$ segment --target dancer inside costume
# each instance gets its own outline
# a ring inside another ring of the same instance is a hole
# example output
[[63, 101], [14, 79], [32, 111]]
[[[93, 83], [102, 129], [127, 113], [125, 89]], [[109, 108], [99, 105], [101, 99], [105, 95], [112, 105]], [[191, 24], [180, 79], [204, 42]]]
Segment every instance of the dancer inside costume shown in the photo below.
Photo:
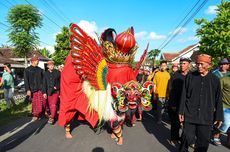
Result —
[[[70, 56], [68, 56], [66, 64], [62, 73], [61, 88], [61, 101], [61, 109], [59, 119], [60, 125], [66, 125], [73, 117], [76, 110], [80, 112], [86, 120], [88, 120], [92, 126], [95, 126], [96, 122], [109, 121], [113, 131], [112, 136], [120, 146], [123, 142], [121, 126], [127, 116], [131, 121], [134, 116], [132, 110], [136, 110], [138, 104], [141, 104], [144, 110], [151, 110], [150, 97], [152, 86], [152, 82], [147, 82], [141, 86], [136, 80], [137, 71], [138, 71], [145, 58], [148, 50], [146, 49], [134, 71], [131, 67], [137, 48], [136, 42], [134, 36], [134, 32], [133, 28], [128, 29], [128, 30], [117, 35], [114, 29], [108, 29], [104, 31], [99, 40], [99, 44], [89, 36], [76, 24], [70, 24], [70, 31], [71, 51]], [[75, 82], [76, 84], [70, 85]], [[68, 92], [74, 92], [71, 94]]]

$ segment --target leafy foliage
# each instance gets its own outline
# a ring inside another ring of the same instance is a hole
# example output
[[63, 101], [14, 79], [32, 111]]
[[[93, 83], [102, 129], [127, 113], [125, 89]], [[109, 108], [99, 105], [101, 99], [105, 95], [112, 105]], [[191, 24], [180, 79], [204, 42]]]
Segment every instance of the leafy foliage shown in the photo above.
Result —
[[41, 54], [42, 55], [45, 57], [51, 58], [52, 55], [50, 54], [49, 50], [48, 50], [45, 48], [41, 49], [39, 49], [39, 51]]
[[31, 51], [36, 48], [36, 47], [39, 43], [39, 39], [38, 35], [35, 31], [36, 27], [41, 27], [42, 25], [42, 19], [41, 15], [38, 10], [38, 9], [31, 5], [17, 5], [10, 9], [7, 17], [7, 21], [11, 24], [9, 36], [10, 40], [12, 43], [15, 49], [14, 50], [15, 54], [16, 54], [21, 57], [25, 57], [29, 51]]
[[154, 50], [150, 50], [148, 53], [148, 59], [151, 60], [152, 60], [152, 66], [154, 66], [154, 65], [157, 55], [158, 57], [161, 51], [157, 49], [153, 49]]
[[55, 51], [53, 55], [53, 57], [52, 57], [55, 62], [55, 64], [59, 65], [64, 64], [66, 58], [69, 53], [70, 49], [69, 34], [69, 28], [65, 26], [62, 29], [61, 33], [57, 35], [56, 36], [56, 40]]
[[230, 56], [230, 2], [226, 1], [222, 1], [221, 5], [216, 6], [218, 7], [217, 11], [217, 15], [213, 20], [209, 21], [203, 18], [204, 19], [196, 19], [195, 22], [201, 27], [197, 29], [197, 35], [200, 39], [200, 51], [207, 54], [211, 55], [213, 58], [213, 64], [216, 65], [221, 58], [225, 58]]
[[10, 48], [10, 46], [6, 44], [1, 44], [0, 48]]

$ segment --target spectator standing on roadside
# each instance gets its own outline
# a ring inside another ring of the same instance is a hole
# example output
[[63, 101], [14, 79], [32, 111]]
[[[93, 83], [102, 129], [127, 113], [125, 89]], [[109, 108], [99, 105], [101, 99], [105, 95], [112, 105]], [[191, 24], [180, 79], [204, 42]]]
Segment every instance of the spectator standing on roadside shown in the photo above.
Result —
[[24, 76], [25, 86], [27, 96], [30, 96], [32, 100], [32, 107], [33, 121], [38, 120], [41, 116], [42, 113], [45, 109], [46, 105], [46, 101], [42, 94], [43, 80], [43, 76], [44, 72], [39, 66], [38, 68], [39, 59], [35, 54], [31, 59], [31, 66], [27, 67], [24, 72]]
[[4, 96], [6, 101], [7, 107], [7, 108], [11, 108], [13, 105], [13, 107], [16, 106], [15, 102], [13, 98], [14, 88], [14, 82], [12, 74], [11, 76], [11, 72], [10, 67], [12, 66], [8, 63], [4, 63], [4, 72], [2, 76], [1, 83], [0, 81], [0, 86], [4, 85], [3, 86], [4, 90]]
[[[171, 122], [171, 144], [173, 145], [177, 144], [180, 139], [179, 131], [180, 129], [180, 124], [178, 116], [179, 104], [180, 104], [181, 96], [186, 75], [188, 74], [191, 66], [190, 64], [191, 60], [190, 58], [180, 58], [180, 70], [176, 71], [171, 77], [169, 83], [169, 96], [168, 107], [168, 111]], [[178, 68], [178, 65], [177, 66]]]
[[49, 124], [53, 124], [54, 122], [55, 117], [57, 112], [57, 104], [59, 95], [60, 87], [60, 71], [54, 69], [54, 61], [48, 61], [47, 65], [48, 69], [45, 73], [44, 75], [43, 82], [43, 94], [44, 98], [48, 100], [48, 103], [51, 115], [48, 121]]
[[165, 61], [161, 61], [160, 66], [160, 71], [158, 71], [155, 75], [153, 80], [154, 86], [154, 96], [156, 96], [157, 100], [157, 124], [161, 124], [162, 120], [162, 115], [166, 106], [166, 102], [168, 95], [167, 89], [168, 87], [168, 82], [170, 78], [170, 74], [167, 71], [167, 62]]
[[171, 76], [176, 72], [179, 70], [179, 64], [177, 63], [173, 63], [172, 66], [172, 71]]
[[227, 58], [222, 59], [219, 63], [219, 68], [214, 71], [213, 70], [213, 74], [214, 74], [219, 78], [226, 77], [224, 76], [229, 76], [230, 75], [230, 71], [228, 71], [229, 69], [229, 64], [230, 64]]
[[183, 131], [182, 140], [180, 148], [180, 152], [187, 152], [189, 145], [193, 144], [195, 137], [196, 137], [195, 147], [195, 151], [200, 152], [206, 152], [208, 149], [209, 143], [213, 122], [214, 120], [214, 124], [218, 129], [222, 123], [223, 117], [223, 106], [221, 100], [221, 91], [220, 82], [218, 78], [208, 70], [211, 68], [211, 56], [206, 54], [202, 54], [197, 56], [196, 63], [198, 70], [190, 73], [186, 77], [185, 82], [183, 88], [182, 96], [179, 108], [179, 119], [182, 124], [183, 122]]

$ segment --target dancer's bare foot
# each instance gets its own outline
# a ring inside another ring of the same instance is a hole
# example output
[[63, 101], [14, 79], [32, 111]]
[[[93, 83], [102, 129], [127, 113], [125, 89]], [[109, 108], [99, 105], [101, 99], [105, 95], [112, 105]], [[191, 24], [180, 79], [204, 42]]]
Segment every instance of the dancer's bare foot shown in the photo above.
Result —
[[121, 137], [119, 138], [118, 139], [117, 145], [123, 145], [123, 137]]
[[115, 140], [115, 141], [119, 141], [118, 140], [117, 136], [113, 133], [111, 134], [111, 138]]
[[71, 139], [72, 137], [71, 133], [70, 132], [66, 132], [65, 136], [67, 139]]
[[71, 133], [70, 132], [71, 128], [70, 130], [70, 124], [67, 124], [65, 127], [66, 134], [65, 135], [67, 139], [71, 139], [72, 137]]

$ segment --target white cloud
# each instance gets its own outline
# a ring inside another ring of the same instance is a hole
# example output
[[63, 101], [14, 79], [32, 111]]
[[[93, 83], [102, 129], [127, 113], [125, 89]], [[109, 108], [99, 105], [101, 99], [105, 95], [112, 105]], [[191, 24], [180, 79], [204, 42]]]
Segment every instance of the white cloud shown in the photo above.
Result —
[[138, 33], [135, 33], [135, 37], [136, 39], [141, 38], [142, 39], [146, 37], [148, 33], [146, 31], [142, 31]]
[[172, 34], [173, 34], [173, 35], [177, 33], [180, 35], [188, 31], [187, 28], [179, 27], [172, 32], [169, 33]]
[[97, 38], [95, 34], [95, 32], [96, 32], [98, 28], [97, 27], [96, 22], [92, 21], [90, 22], [85, 20], [81, 20], [78, 24], [78, 26], [80, 26], [86, 33], [94, 38]]
[[216, 14], [218, 8], [216, 7], [218, 6], [209, 6], [207, 10], [204, 12], [209, 15], [210, 14]]
[[150, 32], [149, 37], [147, 37], [151, 40], [161, 40], [166, 38], [166, 36], [164, 35], [158, 35], [154, 32]]
[[46, 48], [51, 54], [55, 52], [54, 46], [45, 46]]
[[180, 43], [183, 43], [191, 41], [199, 41], [199, 38], [195, 36], [190, 36], [190, 37], [182, 39], [180, 39], [176, 40]]
[[166, 38], [166, 36], [164, 35], [158, 35], [157, 33], [153, 32], [147, 33], [149, 32], [143, 31], [136, 33], [135, 36], [136, 39], [140, 39], [153, 40], [161, 40]]

